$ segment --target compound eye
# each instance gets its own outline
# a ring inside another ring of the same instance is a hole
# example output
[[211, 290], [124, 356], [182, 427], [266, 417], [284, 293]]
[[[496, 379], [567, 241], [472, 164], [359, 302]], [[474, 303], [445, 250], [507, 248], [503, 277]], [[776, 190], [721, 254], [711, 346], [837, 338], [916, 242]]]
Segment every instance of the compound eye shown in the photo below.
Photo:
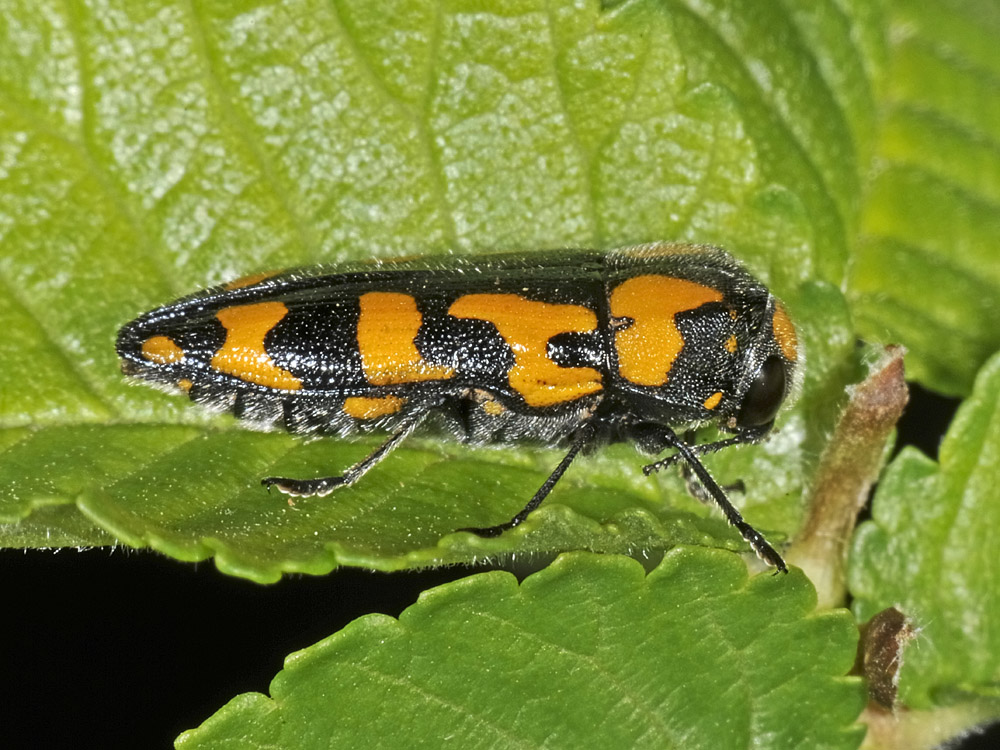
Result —
[[744, 428], [764, 425], [773, 421], [785, 395], [786, 379], [784, 363], [779, 356], [771, 356], [764, 362], [750, 386], [745, 396], [737, 418], [737, 425]]

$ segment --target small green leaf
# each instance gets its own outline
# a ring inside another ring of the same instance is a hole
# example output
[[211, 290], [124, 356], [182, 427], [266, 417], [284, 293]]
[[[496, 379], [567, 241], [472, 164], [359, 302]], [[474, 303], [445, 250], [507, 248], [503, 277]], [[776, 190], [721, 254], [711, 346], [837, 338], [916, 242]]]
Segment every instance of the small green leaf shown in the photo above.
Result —
[[[910, 619], [918, 638], [906, 648], [899, 686], [902, 702], [915, 709], [986, 697], [996, 700], [1000, 674], [1000, 560], [997, 554], [1000, 506], [997, 502], [997, 488], [1000, 484], [1000, 355], [996, 355], [983, 367], [970, 398], [963, 404], [940, 449], [940, 466], [913, 449], [905, 449], [890, 466], [873, 500], [873, 519], [858, 528], [850, 566], [849, 581], [859, 619], [866, 620], [885, 607], [896, 606]], [[993, 716], [1000, 715], [1000, 701], [993, 707]]]
[[909, 351], [907, 375], [943, 392], [967, 394], [978, 369], [1000, 345], [1000, 329], [995, 324], [1000, 296], [1000, 244], [1000, 68], [994, 46], [1000, 31], [1000, 16], [994, 3], [963, 0], [930, 4], [919, 0], [893, 0], [889, 5], [891, 50], [884, 119], [877, 148], [876, 175], [865, 198], [860, 238], [850, 280], [859, 326], [868, 337], [905, 345]]
[[814, 592], [803, 575], [747, 577], [744, 563], [729, 553], [677, 548], [647, 577], [638, 563], [623, 557], [570, 554], [518, 585], [512, 574], [496, 572], [476, 575], [427, 592], [397, 620], [379, 615], [362, 617], [337, 634], [290, 657], [271, 685], [271, 697], [251, 693], [236, 697], [199, 728], [183, 734], [176, 744], [180, 750], [221, 747], [288, 748], [384, 746], [439, 747], [446, 742], [462, 747], [602, 747], [709, 748], [765, 746], [771, 748], [857, 748], [864, 730], [854, 723], [865, 702], [862, 682], [845, 676], [855, 658], [857, 631], [844, 611], [816, 614]]

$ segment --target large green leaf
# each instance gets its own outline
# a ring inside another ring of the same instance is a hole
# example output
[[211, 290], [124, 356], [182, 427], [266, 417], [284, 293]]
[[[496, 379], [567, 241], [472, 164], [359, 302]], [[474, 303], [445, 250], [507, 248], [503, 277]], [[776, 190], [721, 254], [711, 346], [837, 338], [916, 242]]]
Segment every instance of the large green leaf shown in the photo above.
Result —
[[959, 712], [966, 722], [1000, 714], [1000, 586], [1000, 556], [1000, 506], [997, 502], [997, 488], [1000, 484], [1000, 353], [989, 360], [978, 377], [972, 395], [961, 408], [940, 449], [940, 465], [911, 449], [905, 449], [892, 463], [873, 500], [873, 519], [858, 528], [850, 568], [850, 584], [859, 618], [864, 620], [892, 605], [909, 617], [916, 639], [905, 649], [899, 684], [900, 700], [913, 709], [940, 707]]
[[910, 349], [909, 375], [936, 389], [955, 394], [967, 393], [977, 370], [1000, 345], [1000, 328], [995, 324], [1000, 308], [1000, 63], [994, 43], [1000, 34], [1000, 6], [989, 0], [951, 0], [929, 3], [918, 0], [891, 0], [891, 66], [883, 102], [883, 123], [878, 140], [876, 174], [867, 192], [851, 280], [860, 327], [869, 336], [904, 344]]
[[[1000, 178], [996, 7], [991, 2], [890, 0], [886, 15], [868, 0], [461, 1], [171, 0], [0, 1], [0, 461], [0, 545], [24, 547], [128, 542], [192, 561], [212, 557], [226, 571], [262, 581], [349, 564], [390, 569], [526, 555], [539, 560], [569, 548], [654, 555], [681, 543], [745, 551], [743, 541], [671, 475], [644, 478], [632, 449], [619, 445], [575, 465], [544, 507], [519, 530], [491, 541], [453, 532], [460, 525], [497, 523], [518, 509], [560, 458], [556, 451], [472, 450], [425, 435], [402, 448], [354, 489], [292, 504], [259, 488], [260, 476], [329, 474], [362, 457], [378, 440], [301, 442], [284, 435], [245, 432], [234, 419], [206, 414], [185, 400], [124, 383], [112, 348], [117, 327], [139, 313], [189, 291], [263, 268], [405, 254], [624, 244], [663, 239], [718, 243], [742, 258], [786, 300], [804, 340], [808, 363], [801, 395], [770, 442], [705, 458], [722, 482], [744, 479], [749, 491], [736, 499], [752, 522], [780, 542], [801, 529], [805, 495], [847, 383], [858, 376], [852, 321], [839, 291], [847, 281], [865, 333], [907, 343], [912, 373], [934, 387], [965, 394], [976, 371], [995, 349]], [[657, 744], [665, 736], [704, 744], [856, 745], [857, 684], [842, 681], [851, 645], [845, 616], [806, 616], [813, 602], [800, 575], [746, 581], [723, 553], [683, 551], [645, 582], [629, 561], [570, 558], [516, 589], [506, 576], [481, 577], [435, 593], [401, 620], [365, 619], [299, 658], [275, 683], [275, 700], [242, 696], [185, 741], [212, 743], [249, 720], [251, 740], [293, 738], [303, 716], [330, 723], [330, 674], [357, 679], [356, 700], [372, 701], [373, 687], [352, 665], [372, 665], [368, 676], [401, 675], [399, 710], [426, 716], [422, 737], [447, 720], [428, 685], [452, 697], [471, 663], [480, 697], [463, 716], [547, 738], [533, 711], [545, 705], [562, 718], [548, 728], [560, 737]], [[998, 387], [993, 363], [953, 431], [939, 468], [907, 451], [895, 465], [853, 553], [852, 580], [860, 616], [897, 603], [924, 629], [904, 662], [902, 700], [938, 722], [945, 704], [953, 707], [951, 731], [995, 714], [997, 602], [965, 592], [996, 589], [989, 536], [999, 526], [985, 503], [996, 462], [987, 403]], [[517, 713], [488, 678], [501, 675], [506, 699], [540, 688], [518, 678], [519, 667], [553, 673], [557, 686]], [[606, 736], [583, 732], [579, 706], [608, 705]], [[596, 680], [559, 647], [590, 647], [588, 667], [607, 667]], [[505, 623], [510, 639], [496, 638], [483, 619]], [[535, 620], [555, 647], [539, 648]], [[635, 713], [618, 714], [638, 695], [644, 703]]]
[[318, 644], [290, 656], [271, 686], [271, 695], [240, 694], [202, 725], [179, 738], [177, 748], [193, 748], [440, 747], [446, 743], [462, 747], [726, 748], [758, 746], [772, 748], [856, 748], [864, 731], [853, 723], [865, 700], [860, 679], [843, 677], [854, 661], [857, 631], [846, 612], [814, 613], [815, 593], [803, 575], [747, 577], [745, 566], [731, 554], [678, 548], [647, 578], [638, 562], [622, 557], [571, 554], [519, 585], [510, 573], [482, 573], [427, 592], [397, 620], [379, 615], [365, 617]]
[[747, 261], [788, 302], [810, 356], [803, 397], [770, 443], [706, 459], [723, 481], [746, 480], [746, 516], [778, 540], [794, 534], [802, 518], [802, 489], [828, 431], [834, 404], [854, 370], [851, 328], [841, 295], [863, 161], [870, 152], [875, 111], [870, 80], [881, 64], [880, 30], [868, 4], [663, 3], [644, 0], [619, 4], [382, 1], [168, 2], [19, 3], [0, 1], [0, 341], [0, 536], [4, 545], [103, 544], [114, 538], [190, 560], [213, 556], [222, 569], [262, 581], [287, 571], [324, 572], [341, 563], [394, 568], [572, 548], [625, 552], [662, 550], [681, 542], [745, 549], [712, 509], [690, 500], [677, 476], [642, 478], [634, 452], [621, 447], [578, 465], [525, 528], [495, 541], [451, 534], [458, 526], [497, 523], [518, 509], [560, 458], [548, 451], [474, 451], [423, 438], [405, 446], [355, 488], [291, 505], [259, 488], [261, 476], [330, 474], [361, 458], [375, 441], [303, 443], [283, 435], [244, 432], [233, 419], [209, 416], [183, 399], [124, 384], [112, 346], [117, 328], [133, 316], [184, 292], [262, 268], [398, 254], [582, 245], [603, 247], [663, 238], [721, 243]]

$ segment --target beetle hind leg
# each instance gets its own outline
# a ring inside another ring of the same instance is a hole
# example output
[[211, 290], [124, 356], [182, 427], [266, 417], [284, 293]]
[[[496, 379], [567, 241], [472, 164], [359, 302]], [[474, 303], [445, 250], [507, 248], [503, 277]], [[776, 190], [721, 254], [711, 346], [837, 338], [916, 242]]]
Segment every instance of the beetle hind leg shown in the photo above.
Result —
[[387, 455], [410, 435], [424, 420], [430, 412], [430, 408], [415, 413], [413, 417], [405, 421], [389, 438], [362, 460], [355, 464], [339, 475], [312, 479], [297, 479], [282, 477], [267, 477], [261, 480], [261, 484], [268, 489], [274, 487], [286, 494], [301, 497], [324, 496], [341, 487], [352, 485], [384, 459]]
[[352, 470], [348, 469], [343, 475], [304, 480], [282, 477], [266, 477], [261, 480], [261, 484], [269, 490], [274, 486], [283, 493], [295, 497], [303, 497], [324, 496], [341, 486], [347, 486], [360, 477], [348, 478]]

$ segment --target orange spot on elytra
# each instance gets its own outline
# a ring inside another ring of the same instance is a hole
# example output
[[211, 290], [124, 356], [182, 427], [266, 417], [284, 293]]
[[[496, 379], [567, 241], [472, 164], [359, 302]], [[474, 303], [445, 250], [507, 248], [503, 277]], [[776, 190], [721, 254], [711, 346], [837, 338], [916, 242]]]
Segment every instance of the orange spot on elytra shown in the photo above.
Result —
[[717, 407], [721, 400], [723, 396], [722, 392], [715, 392], [704, 401], [703, 405], [706, 409], [711, 410]]
[[594, 311], [580, 305], [554, 304], [529, 300], [516, 294], [496, 294], [470, 294], [459, 297], [450, 307], [449, 314], [455, 317], [477, 319], [493, 323], [513, 354], [515, 363], [508, 375], [508, 381], [530, 407], [543, 407], [570, 401], [602, 389], [602, 376], [596, 369], [585, 367], [560, 367], [548, 357], [548, 342], [556, 334], [572, 332], [589, 332], [596, 329], [597, 321]]
[[282, 271], [268, 271], [247, 275], [231, 281], [223, 285], [224, 290], [231, 291], [252, 286], [274, 276], [278, 275]]
[[503, 414], [508, 410], [500, 402], [491, 399], [483, 402], [481, 407], [484, 413], [490, 416], [499, 416]]
[[728, 353], [733, 354], [737, 351], [738, 345], [737, 339], [734, 335], [730, 335], [726, 341], [724, 346]]
[[796, 361], [798, 348], [796, 331], [781, 302], [776, 302], [772, 322], [772, 328], [774, 337], [786, 359], [792, 362]]
[[285, 304], [280, 302], [266, 302], [224, 308], [216, 313], [217, 318], [226, 330], [226, 338], [222, 346], [212, 358], [211, 365], [216, 370], [259, 385], [284, 390], [297, 390], [302, 388], [302, 382], [290, 372], [274, 364], [264, 345], [264, 337], [286, 316], [288, 310]]
[[184, 352], [172, 339], [166, 336], [159, 335], [148, 338], [144, 341], [141, 348], [142, 356], [147, 360], [156, 364], [171, 364], [179, 362], [184, 359]]
[[644, 275], [628, 279], [620, 284], [612, 291], [610, 299], [611, 312], [614, 317], [627, 317], [634, 321], [634, 325], [615, 331], [615, 342], [619, 363], [619, 372], [626, 380], [644, 386], [662, 386], [666, 384], [673, 364], [684, 345], [684, 339], [676, 324], [675, 316], [681, 312], [695, 309], [708, 302], [722, 302], [723, 296], [719, 290], [692, 281], [659, 275]]
[[359, 419], [373, 419], [398, 412], [406, 402], [405, 398], [392, 395], [387, 395], [380, 397], [349, 397], [345, 399], [342, 409], [349, 416]]
[[357, 339], [365, 378], [370, 384], [378, 386], [447, 379], [454, 376], [454, 370], [449, 367], [427, 363], [416, 348], [415, 339], [422, 324], [422, 316], [417, 308], [415, 299], [410, 295], [401, 293], [371, 292], [359, 297], [360, 313], [357, 329]]

